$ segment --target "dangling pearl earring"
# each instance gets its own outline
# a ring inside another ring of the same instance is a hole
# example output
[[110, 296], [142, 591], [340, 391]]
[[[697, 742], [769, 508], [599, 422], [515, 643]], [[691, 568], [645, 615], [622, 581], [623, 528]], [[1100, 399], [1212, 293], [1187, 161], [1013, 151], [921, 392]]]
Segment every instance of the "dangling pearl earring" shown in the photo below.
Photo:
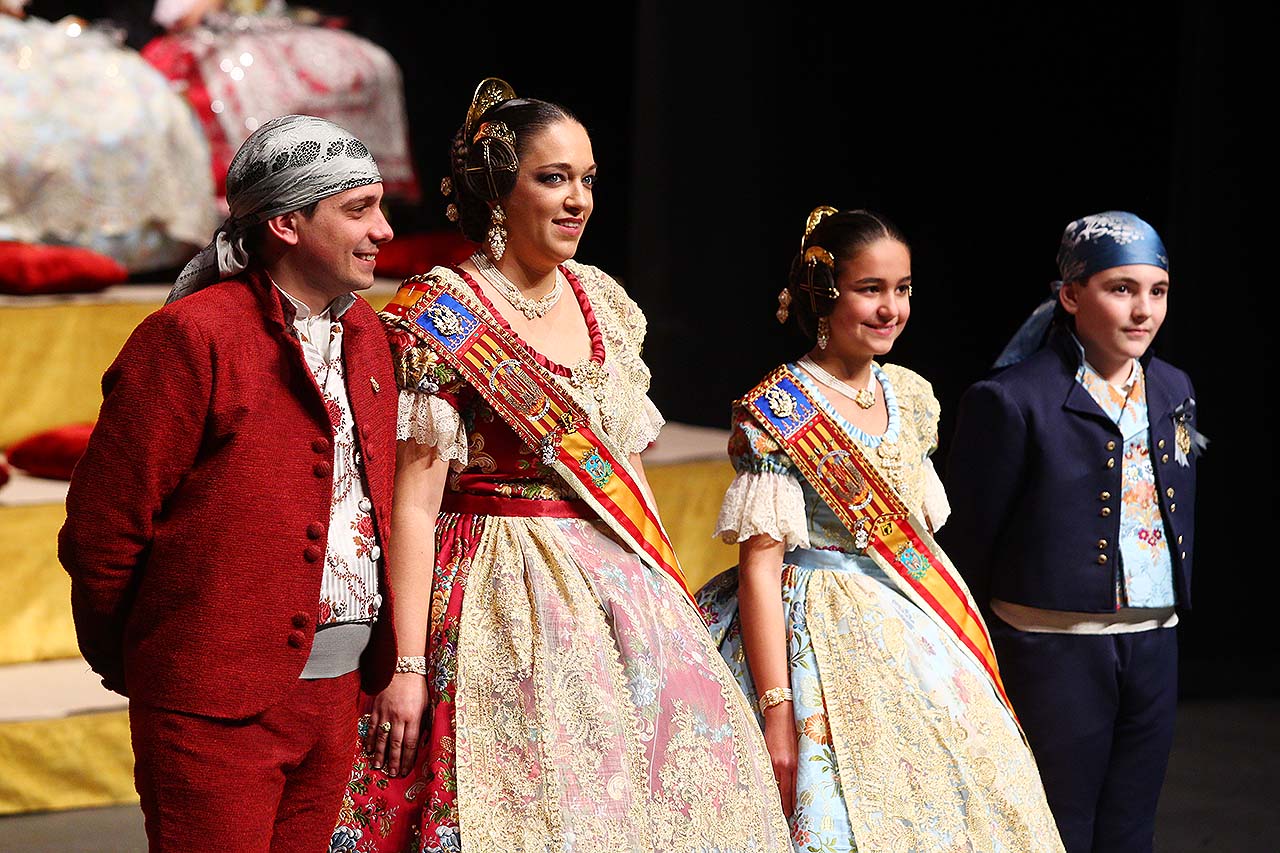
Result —
[[829, 339], [830, 327], [828, 318], [824, 316], [818, 319], [817, 337], [816, 341], [817, 345], [820, 350], [824, 350], [828, 347]]
[[491, 212], [491, 220], [487, 238], [489, 251], [494, 261], [500, 260], [505, 252], [507, 232], [505, 226], [506, 216], [500, 205], [495, 204]]

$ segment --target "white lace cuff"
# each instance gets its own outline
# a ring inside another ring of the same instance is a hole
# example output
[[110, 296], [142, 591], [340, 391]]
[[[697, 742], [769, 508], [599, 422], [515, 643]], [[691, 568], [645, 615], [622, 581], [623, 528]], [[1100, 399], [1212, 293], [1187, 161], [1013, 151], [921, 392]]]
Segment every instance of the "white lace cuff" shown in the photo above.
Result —
[[949, 517], [951, 510], [944, 486], [934, 467], [931, 459], [926, 458], [923, 463], [924, 473], [924, 486], [923, 509], [931, 528], [935, 532], [942, 528]]
[[449, 461], [452, 470], [461, 471], [468, 461], [468, 440], [458, 412], [454, 407], [440, 397], [431, 394], [401, 389], [398, 400], [397, 435], [398, 440], [413, 440], [418, 443], [436, 447], [438, 457]]
[[716, 535], [723, 541], [730, 544], [741, 542], [761, 533], [784, 543], [788, 550], [794, 547], [810, 548], [803, 493], [799, 482], [792, 476], [784, 474], [743, 472], [737, 475], [726, 492], [717, 523]]

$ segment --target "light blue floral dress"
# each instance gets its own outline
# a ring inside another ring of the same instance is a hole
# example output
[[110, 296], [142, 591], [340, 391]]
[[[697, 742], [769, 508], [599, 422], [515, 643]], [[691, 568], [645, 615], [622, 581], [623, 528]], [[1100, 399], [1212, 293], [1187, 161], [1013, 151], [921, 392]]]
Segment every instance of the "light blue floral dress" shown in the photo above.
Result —
[[[776, 444], [742, 409], [735, 409], [729, 452], [738, 475], [727, 493], [717, 533], [730, 543], [765, 534], [788, 545], [781, 586], [799, 751], [795, 811], [790, 821], [795, 851], [1062, 851], [1033, 759], [1014, 720], [978, 666], [940, 625], [904, 595], [874, 562], [855, 548], [849, 532]], [[950, 511], [928, 457], [936, 445], [938, 405], [927, 382], [912, 372], [892, 365], [873, 367], [889, 409], [889, 427], [883, 436], [869, 436], [842, 418], [803, 369], [791, 364], [792, 371], [833, 420], [855, 438], [905, 502], [936, 528]], [[757, 695], [742, 643], [735, 567], [709, 581], [698, 597], [723, 656], [753, 706]]]

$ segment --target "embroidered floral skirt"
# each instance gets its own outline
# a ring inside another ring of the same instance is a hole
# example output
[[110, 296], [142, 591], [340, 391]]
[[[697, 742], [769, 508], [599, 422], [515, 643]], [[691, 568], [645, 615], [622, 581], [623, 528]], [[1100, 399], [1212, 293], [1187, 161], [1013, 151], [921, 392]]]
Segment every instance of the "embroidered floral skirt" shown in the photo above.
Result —
[[647, 851], [782, 851], [790, 848], [770, 765], [756, 721], [697, 614], [674, 580], [648, 567], [594, 523], [583, 519], [495, 517], [446, 513], [440, 515], [428, 645], [429, 737], [410, 776], [392, 779], [370, 768], [359, 747], [330, 851], [342, 851]]
[[[1063, 851], [1033, 758], [1013, 720], [982, 673], [935, 622], [891, 586], [891, 582], [870, 560], [836, 551], [799, 549], [788, 552], [782, 586], [799, 753], [795, 810], [790, 821], [794, 850], [828, 853], [839, 851]], [[737, 605], [737, 568], [711, 579], [698, 596], [722, 653], [746, 695], [754, 701], [756, 693], [743, 648]]]

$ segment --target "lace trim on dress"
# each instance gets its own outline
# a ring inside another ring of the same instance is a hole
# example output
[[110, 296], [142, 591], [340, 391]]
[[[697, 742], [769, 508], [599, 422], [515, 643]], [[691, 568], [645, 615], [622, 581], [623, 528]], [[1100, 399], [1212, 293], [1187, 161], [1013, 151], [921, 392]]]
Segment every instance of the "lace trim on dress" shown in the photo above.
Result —
[[942, 482], [930, 458], [926, 458], [923, 464], [923, 510], [931, 530], [936, 533], [945, 524], [951, 512], [951, 508]]
[[452, 470], [461, 472], [468, 460], [468, 444], [466, 432], [456, 409], [445, 400], [435, 395], [401, 389], [398, 400], [397, 440], [413, 440], [418, 443], [436, 447], [439, 458], [449, 461]]
[[623, 450], [629, 454], [641, 453], [655, 441], [666, 422], [661, 413], [646, 393], [642, 394], [638, 407], [637, 417], [617, 431], [621, 434], [616, 437]]
[[730, 544], [739, 543], [762, 533], [784, 543], [788, 550], [795, 547], [811, 548], [808, 532], [803, 491], [798, 480], [793, 476], [783, 474], [742, 472], [737, 475], [726, 492], [717, 522], [716, 535], [723, 541]]
[[626, 292], [618, 282], [598, 268], [568, 260], [564, 266], [574, 274], [587, 292], [605, 336], [612, 358], [625, 351], [636, 356], [635, 361], [627, 365], [641, 375], [636, 378], [645, 391], [648, 387], [648, 371], [638, 357], [647, 331], [647, 320], [638, 305]]

